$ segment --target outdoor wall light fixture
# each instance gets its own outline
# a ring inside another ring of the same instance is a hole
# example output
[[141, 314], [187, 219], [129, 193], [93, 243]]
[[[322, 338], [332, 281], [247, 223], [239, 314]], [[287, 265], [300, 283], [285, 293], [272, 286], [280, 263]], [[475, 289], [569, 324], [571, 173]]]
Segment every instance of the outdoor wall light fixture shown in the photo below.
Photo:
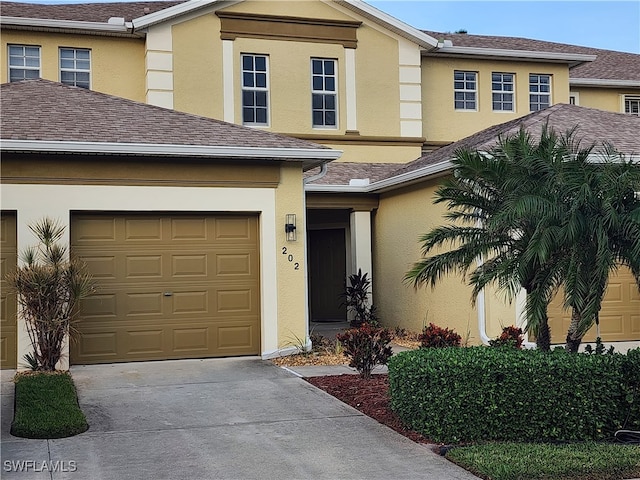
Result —
[[296, 232], [296, 214], [286, 214], [285, 225], [286, 241], [297, 241]]

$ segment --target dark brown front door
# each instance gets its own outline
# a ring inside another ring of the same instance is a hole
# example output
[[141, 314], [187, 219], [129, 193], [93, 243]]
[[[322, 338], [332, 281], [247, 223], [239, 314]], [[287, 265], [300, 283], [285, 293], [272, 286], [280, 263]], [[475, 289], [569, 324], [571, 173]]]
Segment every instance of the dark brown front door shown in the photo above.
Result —
[[309, 230], [310, 289], [311, 309], [311, 320], [316, 321], [346, 321], [346, 308], [341, 297], [345, 287], [346, 272], [345, 229], [326, 229], [324, 230]]

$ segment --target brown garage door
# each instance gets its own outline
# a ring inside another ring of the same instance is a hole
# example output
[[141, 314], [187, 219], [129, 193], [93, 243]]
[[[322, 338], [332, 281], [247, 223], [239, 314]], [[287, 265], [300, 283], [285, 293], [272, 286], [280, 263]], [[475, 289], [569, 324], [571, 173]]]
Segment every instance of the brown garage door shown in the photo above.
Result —
[[15, 270], [17, 264], [16, 213], [2, 212], [0, 218], [0, 238], [1, 270], [0, 288], [1, 294], [0, 305], [0, 369], [12, 369], [17, 367], [17, 355], [16, 298], [14, 294], [9, 293], [5, 279], [6, 274]]
[[77, 325], [79, 340], [71, 345], [71, 360], [74, 364], [247, 355], [260, 354], [260, 327], [258, 223], [257, 217], [244, 215], [195, 215], [77, 214], [72, 216], [71, 231], [71, 253], [86, 262], [98, 286], [97, 292], [81, 304], [81, 321]]
[[[630, 270], [622, 267], [618, 272], [610, 277], [607, 292], [603, 302], [599, 317], [601, 338], [605, 341], [635, 341], [640, 340], [640, 293], [637, 285]], [[561, 295], [558, 295], [551, 304], [549, 308], [549, 317], [553, 343], [564, 343], [571, 318], [571, 310], [563, 311]], [[596, 337], [595, 325], [584, 338], [585, 341], [594, 341]]]

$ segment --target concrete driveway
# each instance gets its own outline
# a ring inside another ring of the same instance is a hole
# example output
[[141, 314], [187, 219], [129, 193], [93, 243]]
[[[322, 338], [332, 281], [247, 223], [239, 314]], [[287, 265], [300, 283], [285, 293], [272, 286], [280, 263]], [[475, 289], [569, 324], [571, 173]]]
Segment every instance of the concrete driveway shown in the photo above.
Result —
[[[259, 359], [236, 359], [186, 360], [73, 367], [71, 371], [78, 388], [81, 406], [87, 415], [90, 427], [86, 433], [66, 439], [48, 440], [29, 440], [12, 437], [9, 433], [13, 405], [11, 377], [3, 371], [2, 394], [2, 478], [37, 479], [192, 479], [405, 479], [464, 480], [476, 477], [346, 405], [289, 372]], [[10, 471], [20, 467], [19, 461], [30, 461], [36, 464], [22, 464], [22, 472]], [[49, 473], [44, 462], [58, 471]]]

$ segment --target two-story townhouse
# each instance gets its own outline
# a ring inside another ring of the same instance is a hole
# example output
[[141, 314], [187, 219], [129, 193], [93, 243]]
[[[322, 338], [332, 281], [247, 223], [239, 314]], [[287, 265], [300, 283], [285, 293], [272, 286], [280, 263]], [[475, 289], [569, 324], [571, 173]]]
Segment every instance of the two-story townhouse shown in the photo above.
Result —
[[[304, 292], [312, 319], [346, 318], [339, 297], [347, 276], [358, 269], [374, 273], [375, 300], [389, 325], [404, 323], [418, 329], [427, 314], [422, 303], [408, 315], [396, 305], [410, 306], [417, 298], [385, 293], [402, 288], [399, 273], [415, 260], [414, 250], [402, 246], [408, 241], [417, 247], [417, 235], [441, 215], [429, 202], [435, 181], [448, 170], [439, 170], [420, 187], [408, 185], [424, 172], [419, 161], [403, 166], [427, 152], [482, 130], [559, 103], [569, 103], [573, 91], [578, 102], [607, 109], [612, 104], [601, 99], [616, 96], [619, 111], [620, 95], [633, 95], [635, 67], [621, 90], [611, 88], [616, 82], [601, 73], [606, 66], [585, 71], [603, 58], [615, 63], [619, 57], [598, 53], [593, 49], [518, 39], [441, 34], [417, 30], [360, 1], [275, 2], [194, 0], [71, 5], [34, 5], [12, 2], [2, 2], [2, 49], [7, 59], [0, 67], [1, 82], [40, 77], [95, 90], [173, 110], [204, 116], [315, 142], [344, 152], [339, 160], [306, 173], [303, 202], [297, 212], [298, 243], [281, 245], [285, 259], [294, 251], [295, 263], [309, 287]], [[455, 326], [477, 315], [469, 309], [468, 296], [454, 296], [460, 304], [449, 310], [448, 292], [430, 298], [441, 316], [432, 320], [448, 323], [447, 312], [457, 316]], [[296, 324], [292, 331], [262, 329], [262, 355], [287, 346], [301, 331]], [[516, 315], [513, 307], [493, 304], [499, 323], [514, 323]], [[578, 71], [584, 77], [603, 81], [587, 87], [597, 94], [589, 94], [572, 80]], [[413, 221], [410, 214], [420, 208], [430, 213], [424, 224]], [[402, 195], [385, 194], [391, 184], [402, 185]], [[626, 64], [638, 65], [638, 55], [627, 54]], [[482, 337], [474, 321], [470, 324], [476, 341]], [[25, 229], [26, 219], [18, 213], [18, 231]], [[446, 288], [466, 292], [456, 280]], [[376, 180], [386, 182], [382, 188], [372, 186]], [[420, 189], [419, 199], [407, 194]], [[269, 336], [269, 348], [264, 348], [264, 337]], [[284, 303], [289, 294], [279, 293]]]

